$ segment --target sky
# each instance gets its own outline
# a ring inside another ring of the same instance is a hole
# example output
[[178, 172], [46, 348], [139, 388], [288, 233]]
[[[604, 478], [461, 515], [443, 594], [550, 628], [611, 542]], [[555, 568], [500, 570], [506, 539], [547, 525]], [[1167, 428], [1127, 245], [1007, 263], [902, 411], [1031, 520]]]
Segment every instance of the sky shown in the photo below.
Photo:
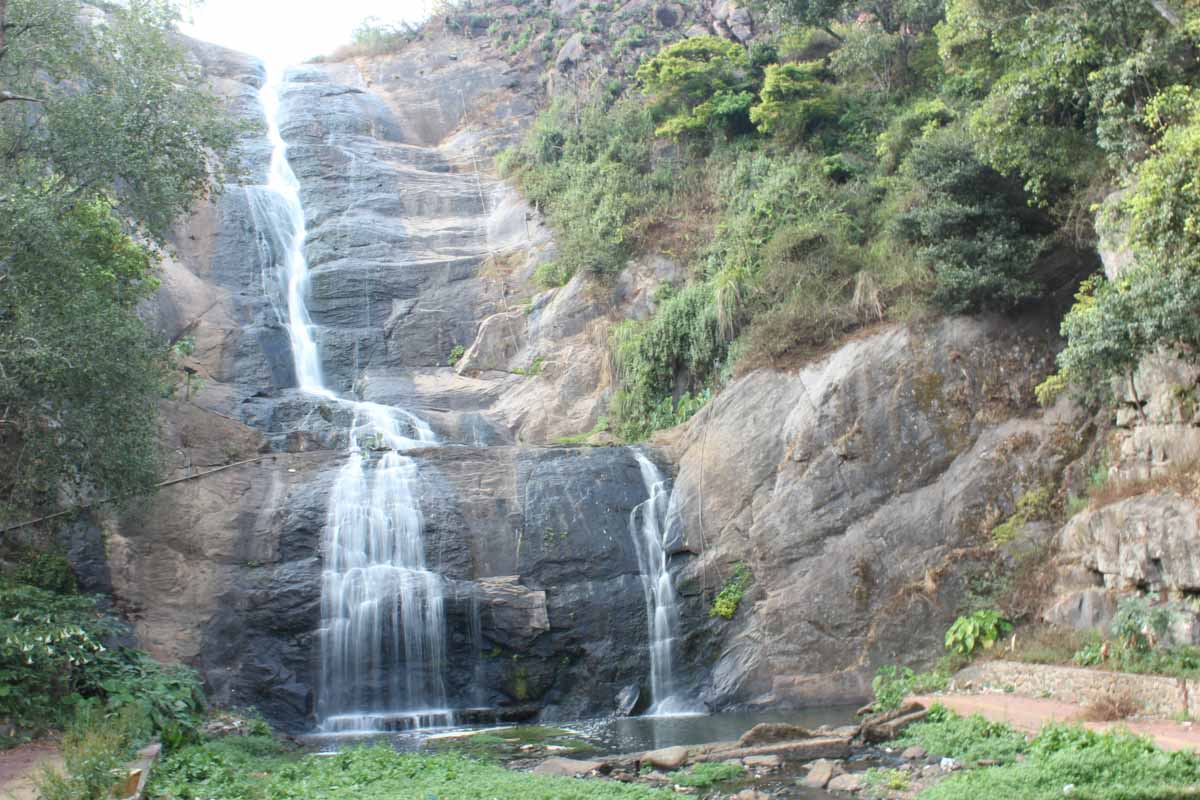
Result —
[[340, 45], [350, 42], [353, 30], [368, 16], [387, 22], [402, 20], [417, 22], [427, 14], [431, 0], [191, 0], [191, 23], [183, 25], [183, 32], [191, 36], [252, 54], [271, 64], [294, 64], [317, 55], [328, 54]]

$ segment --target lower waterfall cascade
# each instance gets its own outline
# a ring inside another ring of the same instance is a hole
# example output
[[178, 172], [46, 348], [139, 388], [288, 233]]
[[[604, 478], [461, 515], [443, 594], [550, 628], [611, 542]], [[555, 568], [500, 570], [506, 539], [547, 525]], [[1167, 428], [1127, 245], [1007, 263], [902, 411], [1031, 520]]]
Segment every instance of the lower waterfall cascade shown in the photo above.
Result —
[[324, 384], [315, 330], [306, 303], [310, 280], [304, 248], [306, 233], [298, 181], [287, 160], [287, 147], [280, 130], [279, 112], [285, 74], [274, 68], [259, 92], [272, 148], [268, 185], [249, 189], [261, 246], [268, 251], [268, 262], [276, 265], [274, 281], [265, 281], [278, 318], [289, 334], [297, 383], [304, 394], [342, 406], [352, 411], [346, 462], [339, 472], [330, 495], [323, 544], [324, 559], [321, 594], [320, 665], [316, 712], [321, 733], [399, 730], [452, 724], [444, 682], [446, 639], [443, 578], [426, 565], [422, 518], [417, 497], [418, 466], [404, 451], [437, 446], [437, 438], [426, 422], [402, 409], [340, 397]]
[[650, 706], [646, 714], [662, 716], [695, 713], [690, 703], [678, 692], [674, 666], [677, 644], [680, 634], [680, 616], [678, 599], [669, 571], [665, 537], [669, 534], [669, 523], [673, 517], [672, 498], [667, 479], [651, 460], [634, 448], [633, 453], [639, 466], [648, 498], [630, 512], [629, 527], [637, 552], [645, 598], [650, 662]]

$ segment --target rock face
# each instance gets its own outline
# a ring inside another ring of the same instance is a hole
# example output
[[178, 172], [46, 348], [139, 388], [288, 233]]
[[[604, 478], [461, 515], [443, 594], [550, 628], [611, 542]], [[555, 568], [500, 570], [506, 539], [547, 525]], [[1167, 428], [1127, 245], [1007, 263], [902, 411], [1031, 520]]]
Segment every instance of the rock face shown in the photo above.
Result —
[[696, 664], [705, 652], [720, 652], [705, 681], [705, 699], [712, 705], [779, 702], [797, 704], [863, 699], [877, 664], [905, 659], [906, 654], [940, 651], [943, 632], [954, 617], [972, 561], [981, 551], [995, 507], [1009, 508], [1020, 491], [1061, 469], [1062, 455], [1046, 444], [1057, 420], [1032, 414], [1032, 388], [1048, 368], [1054, 336], [1033, 322], [1022, 329], [1009, 321], [951, 319], [925, 329], [892, 328], [850, 344], [795, 374], [757, 371], [732, 384], [671, 441], [680, 466], [675, 486], [685, 535], [677, 550], [701, 554], [683, 572], [681, 589], [699, 606], [702, 589], [715, 590], [737, 561], [747, 565], [754, 580], [733, 620], [692, 629], [688, 650]]
[[1126, 592], [1136, 590], [1165, 593], [1178, 597], [1200, 591], [1200, 508], [1191, 500], [1172, 494], [1160, 495], [1139, 495], [1076, 516], [1064, 528], [1061, 539], [1061, 557], [1091, 573], [1097, 583], [1107, 588]]
[[[591, 429], [606, 406], [608, 386], [600, 377], [605, 327], [645, 294], [627, 280], [602, 297], [580, 285], [537, 296], [530, 311], [514, 307], [539, 261], [552, 252], [545, 233], [517, 195], [480, 168], [480, 160], [518, 129], [533, 109], [505, 64], [486, 60], [460, 40], [415, 47], [392, 59], [292, 69], [283, 92], [281, 127], [306, 207], [312, 311], [328, 384], [345, 394], [409, 409], [431, 422], [445, 446], [417, 453], [428, 563], [447, 579], [448, 689], [456, 707], [493, 707], [508, 715], [576, 716], [612, 710], [619, 689], [641, 680], [648, 670], [642, 585], [627, 519], [645, 496], [639, 468], [630, 450], [516, 446]], [[202, 389], [165, 407], [165, 438], [176, 483], [123, 514], [76, 527], [70, 545], [96, 588], [110, 589], [142, 645], [161, 658], [197, 665], [216, 703], [255, 707], [288, 730], [311, 726], [319, 640], [322, 539], [330, 490], [344, 455], [346, 412], [296, 390], [273, 258], [256, 225], [253, 188], [233, 186], [179, 227], [161, 293], [148, 312], [167, 336], [192, 335], [198, 343], [190, 364], [204, 381]], [[257, 122], [263, 69], [251, 59], [195, 42], [196, 60], [244, 118]], [[259, 132], [245, 139], [246, 183], [262, 183], [268, 150]], [[506, 351], [496, 323], [508, 315], [518, 345]], [[447, 362], [456, 345], [473, 353], [457, 373]], [[96, 564], [101, 529], [107, 541], [107, 559]]]
[[[447, 579], [448, 693], [456, 705], [554, 719], [637, 708], [648, 669], [643, 593], [628, 517], [646, 495], [634, 454], [623, 448], [565, 446], [585, 439], [599, 444], [613, 384], [607, 346], [613, 323], [652, 314], [657, 287], [682, 280], [680, 266], [664, 256], [645, 255], [605, 287], [577, 276], [561, 288], [543, 292], [532, 278], [555, 246], [534, 210], [490, 171], [490, 157], [529, 123], [540, 90], [536, 75], [461, 37], [430, 35], [389, 56], [291, 69], [281, 101], [281, 127], [305, 206], [313, 318], [328, 384], [346, 396], [408, 409], [429, 422], [443, 446], [416, 452], [428, 564]], [[861, 700], [878, 665], [928, 656], [957, 612], [970, 574], [995, 556], [988, 536], [1026, 490], [1057, 481], [1076, 454], [1081, 420], [1068, 405], [1035, 412], [1032, 389], [1051, 369], [1056, 323], [982, 318], [876, 329], [796, 372], [756, 371], [737, 379], [688, 423], [655, 439], [652, 456], [677, 466], [667, 549], [684, 611], [680, 677], [713, 708]], [[254, 706], [291, 731], [311, 726], [319, 640], [322, 538], [331, 486], [345, 457], [348, 412], [297, 390], [273, 256], [256, 223], [254, 189], [233, 185], [179, 227], [159, 295], [145, 312], [167, 336], [195, 338], [190, 364], [205, 383], [194, 395], [165, 404], [164, 438], [175, 483], [140, 505], [72, 527], [67, 545], [88, 588], [109, 591], [151, 653], [200, 667], [217, 703]], [[1142, 587], [1184, 593], [1200, 590], [1195, 506], [1180, 496], [1130, 499], [1073, 521], [1060, 539], [1074, 571], [1055, 613], [1073, 624], [1106, 625], [1117, 588]], [[1165, 359], [1142, 366], [1116, 420], [1117, 474], [1157, 478], [1200, 450], [1199, 372]], [[730, 1], [705, 8], [631, 0], [614, 13], [628, 23], [749, 39], [755, 34], [750, 11]], [[262, 68], [250, 58], [196, 43], [192, 49], [207, 78], [246, 120], [259, 120]], [[709, 616], [709, 603], [740, 561], [753, 577], [732, 621]], [[583, 76], [604, 54], [577, 35], [558, 51], [559, 69]], [[244, 139], [246, 184], [262, 183], [270, 150], [259, 129]], [[1045, 524], [1026, 539], [1038, 545], [1056, 534]], [[557, 13], [574, 15], [576, 3], [561, 1]]]

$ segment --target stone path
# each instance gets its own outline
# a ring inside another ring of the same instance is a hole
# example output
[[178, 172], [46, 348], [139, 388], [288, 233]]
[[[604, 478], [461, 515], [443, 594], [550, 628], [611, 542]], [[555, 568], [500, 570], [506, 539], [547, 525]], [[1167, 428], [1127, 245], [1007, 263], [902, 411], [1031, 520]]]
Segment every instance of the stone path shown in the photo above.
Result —
[[925, 705], [940, 704], [960, 715], [980, 714], [987, 719], [1006, 723], [1023, 732], [1036, 733], [1045, 725], [1052, 722], [1077, 723], [1091, 730], [1102, 731], [1125, 728], [1139, 735], [1150, 737], [1157, 745], [1166, 750], [1179, 750], [1188, 749], [1200, 752], [1200, 725], [1163, 720], [1147, 721], [1088, 722], [1082, 720], [1083, 707], [1046, 699], [1038, 699], [1009, 694], [972, 694], [968, 695], [940, 695], [918, 696], [912, 699]]
[[39, 776], [44, 765], [58, 767], [62, 765], [62, 760], [56, 747], [51, 742], [39, 741], [29, 743], [4, 751], [0, 751], [0, 800], [36, 800], [37, 794], [33, 781]]

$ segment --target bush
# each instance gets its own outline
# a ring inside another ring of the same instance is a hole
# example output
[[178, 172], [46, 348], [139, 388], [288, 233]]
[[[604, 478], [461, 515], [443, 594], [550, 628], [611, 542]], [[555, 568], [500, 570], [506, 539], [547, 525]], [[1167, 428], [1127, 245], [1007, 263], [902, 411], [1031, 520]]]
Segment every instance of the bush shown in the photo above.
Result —
[[913, 693], [921, 694], [942, 691], [948, 686], [950, 674], [943, 666], [930, 672], [916, 673], [909, 667], [885, 666], [878, 670], [872, 682], [874, 698], [873, 707], [878, 711], [892, 711], [900, 707], [905, 697]]
[[106, 800], [111, 797], [120, 777], [122, 767], [138, 746], [148, 739], [150, 732], [148, 721], [137, 706], [127, 706], [115, 714], [105, 714], [95, 704], [82, 704], [64, 733], [60, 746], [64, 761], [64, 773], [47, 766], [37, 781], [40, 800]]
[[784, 141], [797, 141], [819, 126], [837, 118], [837, 112], [830, 86], [825, 82], [829, 75], [822, 62], [807, 62], [798, 64], [772, 64], [766, 67], [758, 104], [750, 109], [750, 119], [761, 133], [772, 135]]
[[1161, 267], [1143, 262], [1112, 282], [1098, 275], [1083, 282], [1076, 296], [1076, 302], [1064, 318], [1060, 328], [1068, 346], [1057, 356], [1058, 372], [1039, 387], [1039, 400], [1046, 402], [1068, 384], [1079, 387], [1083, 394], [1094, 397], [1105, 392], [1112, 377], [1131, 372], [1142, 358], [1161, 347], [1170, 348], [1185, 358], [1194, 359], [1200, 347], [1200, 282], [1200, 273], [1183, 267]]
[[116, 713], [127, 707], [137, 707], [138, 715], [169, 743], [186, 741], [194, 732], [205, 704], [196, 673], [186, 667], [165, 667], [139, 651], [106, 647], [104, 642], [119, 630], [115, 621], [97, 609], [98, 597], [58, 594], [29, 586], [0, 580], [0, 714], [21, 727], [35, 731], [69, 720], [75, 709], [89, 702], [98, 704], [108, 713]]
[[1000, 638], [1012, 630], [1012, 624], [996, 610], [979, 610], [967, 616], [959, 616], [946, 632], [945, 639], [945, 648], [967, 657], [980, 648], [987, 650], [992, 648]]
[[753, 85], [748, 54], [740, 45], [717, 36], [697, 36], [671, 44], [640, 66], [635, 75], [645, 94], [651, 98], [655, 116], [659, 123], [655, 131], [657, 135], [675, 138], [716, 133], [734, 134], [749, 130], [749, 113], [753, 100]]
[[1035, 272], [1039, 257], [1046, 248], [1046, 236], [1051, 230], [1048, 220], [1028, 207], [1019, 189], [976, 158], [970, 144], [958, 133], [949, 129], [935, 132], [918, 142], [904, 163], [901, 174], [914, 185], [907, 207], [894, 219], [895, 230], [902, 239], [919, 246], [937, 276], [933, 301], [950, 314], [986, 310], [1007, 311], [1039, 298], [1044, 290]]
[[745, 775], [745, 768], [738, 763], [720, 762], [702, 762], [686, 769], [673, 772], [668, 775], [670, 782], [675, 785], [701, 788], [705, 788], [715, 784], [740, 778]]
[[710, 617], [721, 617], [725, 619], [731, 619], [736, 613], [743, 597], [752, 580], [751, 574], [747, 565], [742, 562], [738, 562], [734, 566], [732, 574], [725, 581], [721, 589], [717, 595], [710, 610]]
[[544, 286], [561, 285], [581, 269], [602, 278], [620, 272], [633, 251], [643, 218], [659, 203], [670, 187], [669, 171], [656, 173], [652, 156], [653, 124], [646, 109], [627, 99], [611, 105], [600, 98], [591, 98], [572, 107], [560, 101], [538, 117], [521, 145], [502, 159], [503, 168], [517, 178], [530, 202], [544, 212], [557, 237], [558, 252], [555, 264], [539, 271], [537, 278]]

